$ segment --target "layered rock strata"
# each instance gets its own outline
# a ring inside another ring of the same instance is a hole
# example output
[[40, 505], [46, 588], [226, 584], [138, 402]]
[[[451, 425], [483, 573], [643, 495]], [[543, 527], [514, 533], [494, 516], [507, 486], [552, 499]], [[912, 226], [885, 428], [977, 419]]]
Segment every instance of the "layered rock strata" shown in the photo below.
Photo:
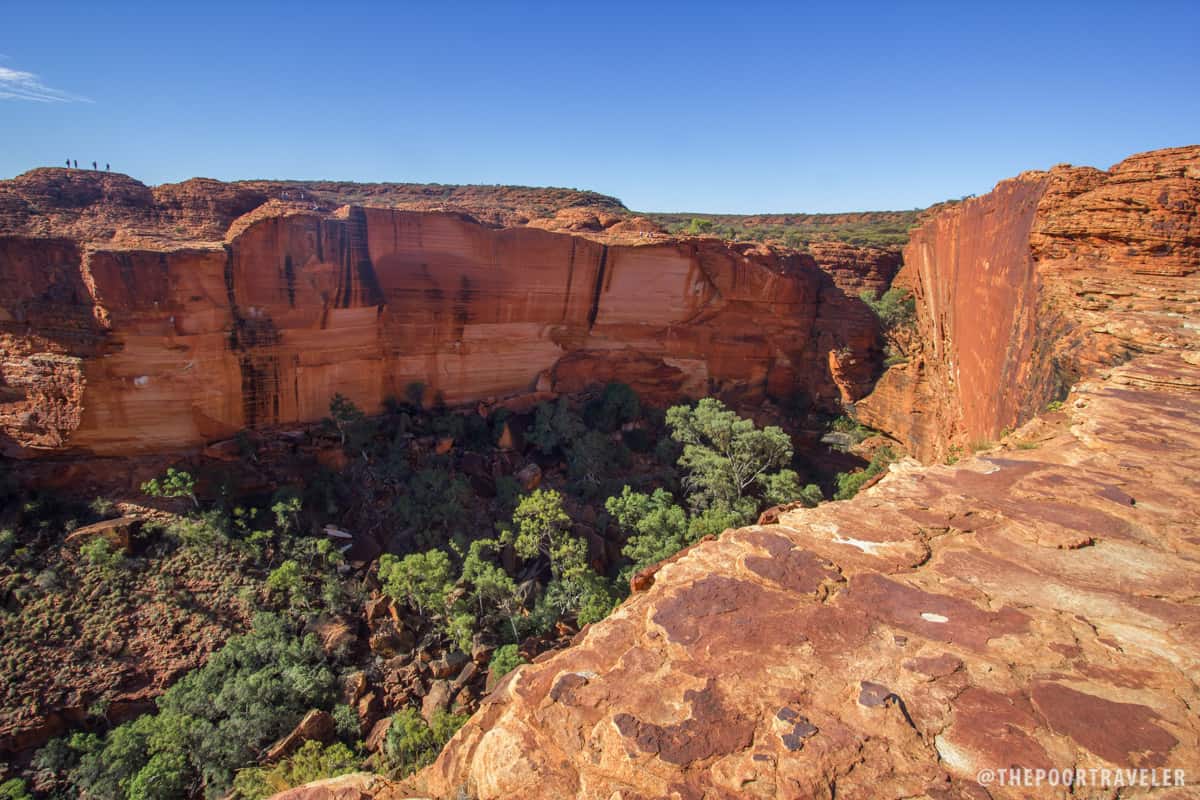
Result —
[[[623, 243], [532, 228], [493, 228], [462, 214], [345, 206], [331, 213], [269, 203], [233, 220], [223, 241], [135, 249], [75, 238], [0, 236], [0, 431], [8, 454], [81, 453], [110, 456], [181, 449], [232, 436], [237, 430], [321, 419], [337, 392], [371, 413], [416, 382], [450, 405], [539, 391], [570, 392], [608, 380], [625, 380], [652, 403], [712, 393], [752, 401], [803, 394], [831, 408], [869, 392], [880, 363], [877, 325], [866, 306], [847, 290], [885, 288], [899, 264], [897, 253], [824, 245], [812, 255], [702, 239], [678, 240], [636, 236]], [[57, 225], [73, 232], [97, 214], [89, 210]]]

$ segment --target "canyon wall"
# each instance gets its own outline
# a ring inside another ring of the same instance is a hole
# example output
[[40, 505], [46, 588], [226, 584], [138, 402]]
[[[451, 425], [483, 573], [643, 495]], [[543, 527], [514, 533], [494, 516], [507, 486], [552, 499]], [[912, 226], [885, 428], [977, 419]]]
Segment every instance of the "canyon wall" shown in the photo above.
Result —
[[[917, 292], [924, 350], [866, 403], [886, 422], [920, 411], [932, 418], [891, 428], [931, 454], [1019, 419], [1056, 395], [1066, 402], [1019, 427], [1002, 445], [964, 456], [952, 466], [903, 461], [852, 500], [780, 511], [778, 522], [725, 533], [663, 563], [610, 617], [583, 630], [570, 648], [519, 667], [504, 680], [431, 766], [404, 785], [358, 774], [284, 793], [290, 800], [342, 797], [614, 798], [877, 797], [992, 798], [1111, 796], [1090, 770], [1165, 768], [1176, 782], [1200, 763], [1199, 685], [1200, 502], [1192, 461], [1200, 446], [1200, 194], [1200, 146], [1140, 155], [1106, 172], [1060, 168], [1002, 183], [995, 193], [941, 213], [915, 235], [905, 272]], [[1011, 769], [1084, 771], [1074, 787], [998, 782], [998, 773]], [[1188, 798], [1191, 788], [1121, 788], [1121, 797]]]
[[913, 289], [917, 302], [917, 351], [907, 363], [889, 368], [870, 396], [855, 406], [860, 419], [893, 435], [922, 460], [938, 459], [992, 441], [1064, 395], [1073, 382], [1100, 366], [1118, 364], [1135, 354], [1177, 345], [1177, 334], [1169, 331], [1162, 342], [1145, 337], [1146, 315], [1173, 317], [1186, 311], [1186, 291], [1200, 249], [1198, 164], [1195, 148], [1178, 148], [1133, 156], [1107, 171], [1061, 166], [1003, 181], [987, 196], [969, 199], [941, 213], [912, 234], [896, 284]]
[[[142, 231], [134, 246], [117, 245], [118, 233], [96, 242], [88, 232], [107, 231], [94, 209], [54, 223], [77, 238], [0, 236], [0, 433], [8, 455], [51, 453], [126, 455], [199, 446], [249, 428], [319, 420], [337, 392], [371, 413], [418, 382], [451, 406], [537, 392], [572, 392], [609, 380], [624, 380], [652, 403], [715, 393], [743, 403], [803, 394], [829, 409], [869, 392], [880, 361], [878, 327], [856, 292], [886, 288], [899, 262], [893, 252], [822, 244], [811, 255], [707, 239], [676, 239], [636, 234], [591, 238], [529, 227], [495, 228], [458, 213], [344, 206], [333, 212], [270, 202], [232, 221], [224, 241], [154, 242]], [[210, 232], [220, 215], [193, 201], [193, 225]]]

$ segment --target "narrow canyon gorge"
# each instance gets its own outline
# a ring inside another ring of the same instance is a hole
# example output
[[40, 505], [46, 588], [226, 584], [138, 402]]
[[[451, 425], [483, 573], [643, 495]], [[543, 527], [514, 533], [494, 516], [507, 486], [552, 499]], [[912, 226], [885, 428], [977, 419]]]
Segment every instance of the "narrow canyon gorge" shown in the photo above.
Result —
[[[793, 410], [851, 417], [903, 454], [851, 500], [776, 505], [754, 524], [707, 537], [635, 576], [632, 593], [609, 614], [499, 679], [432, 764], [404, 779], [358, 772], [286, 791], [287, 800], [474, 798], [1024, 798], [1022, 786], [981, 785], [982, 770], [1174, 767], [1200, 782], [1200, 478], [1200, 146], [1136, 154], [1107, 170], [1063, 165], [1001, 181], [991, 193], [927, 211], [901, 250], [817, 240], [802, 248], [670, 233], [609, 197], [574, 191], [196, 181], [150, 188], [122, 175], [46, 168], [0, 183], [0, 442], [7, 467], [27, 484], [104, 486], [130, 492], [166, 464], [236, 461], [248, 435], [285, 438], [328, 417], [336, 395], [374, 416], [418, 388], [414, 406], [465, 409], [494, 421], [619, 381], [655, 408], [709, 396], [769, 422]], [[25, 753], [89, 718], [80, 693], [0, 721], [0, 749]], [[195, 654], [171, 653], [168, 667], [126, 679], [132, 716], [219, 644]], [[867, 298], [895, 287], [911, 293], [916, 313], [899, 355]], [[142, 653], [169, 646], [142, 642], [115, 656], [132, 677]], [[1193, 790], [1135, 788], [1121, 797], [1184, 798]], [[321, 463], [343, 471], [354, 461], [339, 450]], [[366, 573], [379, 549], [360, 559]]]

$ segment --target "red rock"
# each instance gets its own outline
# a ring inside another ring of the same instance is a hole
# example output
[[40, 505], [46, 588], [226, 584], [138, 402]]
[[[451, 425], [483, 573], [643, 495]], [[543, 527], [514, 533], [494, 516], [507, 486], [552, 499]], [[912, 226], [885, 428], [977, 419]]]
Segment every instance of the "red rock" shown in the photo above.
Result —
[[269, 763], [276, 761], [289, 755], [301, 746], [304, 742], [313, 740], [321, 742], [329, 741], [333, 737], [335, 730], [334, 720], [330, 714], [322, 710], [311, 710], [303, 718], [289, 734], [271, 746], [264, 755], [264, 761]]
[[[803, 392], [831, 409], [866, 392], [879, 359], [877, 333], [865, 308], [846, 288], [885, 284], [896, 263], [895, 253], [840, 247], [807, 255], [708, 239], [596, 239], [528, 227], [496, 229], [458, 213], [344, 206], [333, 212], [272, 200], [234, 220], [226, 214], [283, 189], [241, 190], [202, 180], [177, 190], [151, 191], [126, 178], [109, 180], [103, 190], [63, 171], [42, 171], [0, 184], [0, 195], [46, 198], [0, 233], [0, 356], [5, 361], [0, 423], [13, 455], [67, 451], [112, 455], [170, 451], [228, 439], [239, 430], [323, 419], [336, 392], [371, 413], [416, 381], [451, 405], [527, 394], [541, 382], [560, 393], [618, 378], [654, 402], [704, 394], [711, 388], [748, 402]], [[178, 214], [203, 241], [180, 241], [163, 235], [152, 222]], [[339, 447], [318, 456], [333, 469], [345, 466]], [[831, 376], [827, 353], [850, 352]], [[75, 208], [59, 208], [73, 186], [81, 195]], [[146, 232], [124, 238], [113, 233], [125, 224]], [[112, 208], [104, 198], [126, 197], [130, 207]]]
[[75, 529], [64, 541], [68, 544], [79, 546], [91, 539], [98, 536], [106, 539], [114, 549], [127, 553], [131, 550], [132, 537], [141, 526], [143, 521], [142, 517], [130, 516], [124, 516], [116, 519], [105, 520]]

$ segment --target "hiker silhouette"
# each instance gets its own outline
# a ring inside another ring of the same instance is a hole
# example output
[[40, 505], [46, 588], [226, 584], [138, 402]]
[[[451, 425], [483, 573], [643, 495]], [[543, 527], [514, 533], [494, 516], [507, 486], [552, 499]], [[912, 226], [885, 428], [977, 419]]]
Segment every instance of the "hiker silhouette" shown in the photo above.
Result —
[[73, 164], [76, 169], [78, 168], [78, 164], [77, 160], [74, 160]]
[[93, 165], [93, 169], [94, 171], [98, 169], [96, 160], [92, 162]]

